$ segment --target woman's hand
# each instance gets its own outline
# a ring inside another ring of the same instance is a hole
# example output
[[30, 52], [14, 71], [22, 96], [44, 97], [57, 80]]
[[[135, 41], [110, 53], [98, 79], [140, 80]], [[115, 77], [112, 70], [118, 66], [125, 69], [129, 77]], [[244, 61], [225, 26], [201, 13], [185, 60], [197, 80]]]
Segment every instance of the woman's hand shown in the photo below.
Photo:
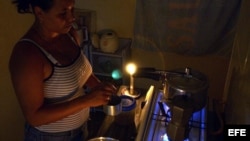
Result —
[[107, 104], [109, 102], [111, 95], [115, 94], [116, 96], [117, 90], [117, 89], [113, 84], [105, 82], [103, 82], [101, 83], [92, 89], [90, 93], [86, 95], [85, 94], [85, 98], [87, 98], [91, 103], [89, 104], [93, 107], [94, 107]]

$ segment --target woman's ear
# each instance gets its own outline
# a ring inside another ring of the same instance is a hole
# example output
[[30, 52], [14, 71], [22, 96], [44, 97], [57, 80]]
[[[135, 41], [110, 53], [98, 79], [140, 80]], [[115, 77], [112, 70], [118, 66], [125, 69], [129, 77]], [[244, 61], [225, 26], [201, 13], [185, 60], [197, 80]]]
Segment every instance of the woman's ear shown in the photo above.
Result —
[[43, 21], [43, 18], [44, 12], [40, 7], [36, 6], [33, 8], [33, 12], [35, 15], [39, 20], [39, 21]]

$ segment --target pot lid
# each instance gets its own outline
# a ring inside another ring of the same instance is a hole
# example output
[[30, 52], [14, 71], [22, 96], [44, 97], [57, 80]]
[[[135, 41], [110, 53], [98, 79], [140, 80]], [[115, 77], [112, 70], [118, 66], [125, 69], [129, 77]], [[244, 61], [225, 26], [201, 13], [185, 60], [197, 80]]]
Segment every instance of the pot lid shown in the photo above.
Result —
[[200, 90], [208, 87], [207, 77], [199, 72], [195, 71], [190, 72], [187, 74], [186, 75], [184, 70], [182, 71], [176, 71], [176, 73], [172, 74], [169, 75], [167, 81], [168, 79], [168, 84], [172, 87], [176, 89], [181, 90], [187, 92], [196, 92]]

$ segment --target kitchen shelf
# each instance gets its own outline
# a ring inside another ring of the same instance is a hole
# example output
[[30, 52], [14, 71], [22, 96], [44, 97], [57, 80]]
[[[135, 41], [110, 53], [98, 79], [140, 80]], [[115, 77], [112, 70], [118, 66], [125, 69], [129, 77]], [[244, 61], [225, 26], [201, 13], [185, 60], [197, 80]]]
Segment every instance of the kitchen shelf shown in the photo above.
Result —
[[[91, 46], [89, 46], [89, 54], [88, 56], [90, 61], [92, 65], [94, 74], [101, 80], [106, 81], [111, 81], [117, 85], [121, 85], [127, 82], [128, 80], [127, 76], [122, 74], [127, 74], [124, 71], [125, 64], [130, 60], [131, 54], [131, 44], [132, 40], [129, 38], [119, 38], [119, 46], [115, 53], [110, 53], [102, 52], [99, 48], [95, 48]], [[121, 72], [122, 77], [119, 79], [113, 79], [112, 76], [112, 72], [115, 70], [117, 70]]]

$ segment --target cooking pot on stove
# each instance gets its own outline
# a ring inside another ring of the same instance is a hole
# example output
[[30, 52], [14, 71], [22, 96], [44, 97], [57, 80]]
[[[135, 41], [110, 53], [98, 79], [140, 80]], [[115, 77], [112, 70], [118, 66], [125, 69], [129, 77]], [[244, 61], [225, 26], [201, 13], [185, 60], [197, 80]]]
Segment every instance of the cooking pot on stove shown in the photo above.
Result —
[[166, 72], [166, 78], [167, 84], [166, 82], [167, 88], [167, 92], [163, 94], [166, 100], [167, 98], [167, 104], [174, 105], [180, 107], [187, 108], [191, 108], [195, 111], [197, 111], [201, 109], [206, 105], [208, 89], [209, 86], [207, 77], [199, 71], [193, 70], [189, 68], [185, 68], [183, 69], [178, 69], [171, 71]]
[[98, 137], [94, 138], [87, 141], [120, 141], [118, 140], [113, 138], [107, 137]]

